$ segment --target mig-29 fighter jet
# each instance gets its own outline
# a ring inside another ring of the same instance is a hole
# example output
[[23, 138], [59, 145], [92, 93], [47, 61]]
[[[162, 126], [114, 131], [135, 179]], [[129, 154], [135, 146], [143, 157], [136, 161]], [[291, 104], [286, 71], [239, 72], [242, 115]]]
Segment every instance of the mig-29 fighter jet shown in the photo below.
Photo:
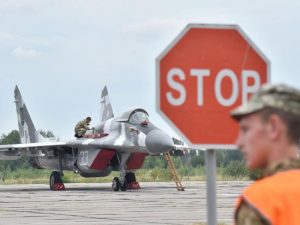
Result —
[[120, 176], [113, 179], [112, 187], [114, 191], [125, 191], [129, 188], [139, 188], [134, 172], [142, 166], [147, 155], [156, 155], [168, 152], [176, 148], [171, 138], [164, 132], [151, 123], [148, 118], [148, 113], [143, 108], [134, 108], [127, 111], [118, 117], [114, 117], [113, 111], [108, 96], [107, 88], [102, 89], [101, 102], [100, 124], [95, 126], [93, 130], [88, 130], [84, 137], [64, 142], [42, 137], [40, 133], [36, 130], [20, 92], [17, 85], [14, 91], [19, 131], [21, 139], [21, 144], [0, 145], [0, 160], [16, 160], [25, 155], [28, 156], [30, 162], [33, 167], [41, 169], [46, 168], [54, 170], [50, 176], [50, 190], [61, 190], [65, 189], [63, 182], [61, 178], [64, 170], [69, 170], [79, 174], [84, 177], [103, 177], [108, 175], [113, 171], [120, 171]]

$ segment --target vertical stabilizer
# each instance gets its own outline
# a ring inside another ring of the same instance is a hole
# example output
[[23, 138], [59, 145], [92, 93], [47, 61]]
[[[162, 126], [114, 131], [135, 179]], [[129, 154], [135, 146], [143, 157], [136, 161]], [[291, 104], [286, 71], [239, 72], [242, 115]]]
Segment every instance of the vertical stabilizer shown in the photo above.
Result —
[[18, 120], [18, 124], [21, 141], [21, 143], [33, 143], [38, 142], [35, 127], [31, 119], [25, 104], [23, 101], [21, 94], [17, 86], [16, 86], [14, 91], [16, 107]]
[[108, 93], [106, 85], [102, 91], [101, 98], [100, 104], [101, 102], [100, 115], [100, 121], [105, 121], [110, 118], [114, 117], [114, 116], [111, 104], [109, 100]]

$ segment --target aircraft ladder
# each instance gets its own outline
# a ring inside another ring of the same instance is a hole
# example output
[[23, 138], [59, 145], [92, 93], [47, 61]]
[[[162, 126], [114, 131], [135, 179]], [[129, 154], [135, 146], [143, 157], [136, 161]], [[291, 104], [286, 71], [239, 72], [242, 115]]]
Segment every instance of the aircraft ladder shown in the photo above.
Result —
[[180, 191], [184, 191], [184, 187], [182, 185], [181, 180], [180, 182], [179, 176], [177, 172], [173, 161], [172, 160], [171, 156], [169, 152], [163, 154], [168, 166], [174, 181], [175, 181], [176, 187], [177, 185], [177, 190]]

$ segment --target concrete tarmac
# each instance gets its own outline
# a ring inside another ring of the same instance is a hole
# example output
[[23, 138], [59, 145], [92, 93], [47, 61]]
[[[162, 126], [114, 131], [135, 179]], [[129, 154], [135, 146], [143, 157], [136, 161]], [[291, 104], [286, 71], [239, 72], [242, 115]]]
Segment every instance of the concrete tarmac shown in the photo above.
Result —
[[[153, 182], [149, 183], [140, 183], [142, 189], [138, 190], [129, 190], [125, 192], [112, 192], [110, 183], [92, 184], [65, 184], [67, 190], [63, 191], [50, 191], [49, 186], [44, 184], [24, 185], [0, 185], [0, 225], [48, 225], [52, 224], [65, 225], [88, 225], [92, 224], [103, 225], [192, 225], [201, 222], [206, 222], [206, 187], [205, 182], [182, 182], [185, 187], [185, 191], [177, 191], [175, 184], [172, 182]], [[222, 222], [228, 224], [232, 224], [235, 199], [249, 182], [236, 181], [234, 182], [217, 182], [217, 208], [218, 222]]]

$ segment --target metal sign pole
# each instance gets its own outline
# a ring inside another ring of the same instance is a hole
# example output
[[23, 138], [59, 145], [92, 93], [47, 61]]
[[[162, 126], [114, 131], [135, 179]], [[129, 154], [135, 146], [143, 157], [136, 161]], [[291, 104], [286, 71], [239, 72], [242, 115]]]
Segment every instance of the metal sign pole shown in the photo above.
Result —
[[217, 225], [217, 221], [216, 202], [216, 151], [211, 149], [205, 151], [206, 172], [207, 194], [207, 219], [208, 225]]

